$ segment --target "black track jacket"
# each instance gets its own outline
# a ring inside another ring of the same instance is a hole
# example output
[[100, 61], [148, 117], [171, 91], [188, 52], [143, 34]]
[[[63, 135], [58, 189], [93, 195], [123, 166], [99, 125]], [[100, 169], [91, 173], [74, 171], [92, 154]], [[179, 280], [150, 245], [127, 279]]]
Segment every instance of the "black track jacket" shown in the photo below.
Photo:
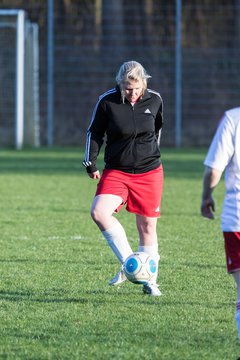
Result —
[[94, 109], [90, 125], [87, 132], [87, 136], [85, 156], [83, 163], [89, 174], [97, 170], [96, 161], [106, 134], [106, 143], [104, 160], [106, 169], [114, 169], [130, 173], [143, 173], [157, 168], [160, 164], [160, 137], [163, 120], [163, 105], [161, 95], [150, 89], [146, 90], [143, 96], [132, 106], [126, 98], [124, 103], [123, 103], [119, 86], [108, 91], [101, 95]]

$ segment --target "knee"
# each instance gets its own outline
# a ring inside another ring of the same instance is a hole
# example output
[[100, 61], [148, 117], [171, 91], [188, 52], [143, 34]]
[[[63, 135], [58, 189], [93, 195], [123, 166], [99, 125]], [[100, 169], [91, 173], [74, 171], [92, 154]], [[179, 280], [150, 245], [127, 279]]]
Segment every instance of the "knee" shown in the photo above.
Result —
[[91, 210], [90, 214], [94, 222], [99, 223], [101, 219], [101, 213], [100, 209], [96, 208], [97, 207], [92, 207]]
[[91, 210], [90, 214], [94, 222], [99, 226], [103, 225], [109, 217], [109, 215], [107, 211], [102, 207], [97, 206], [93, 206], [91, 209]]

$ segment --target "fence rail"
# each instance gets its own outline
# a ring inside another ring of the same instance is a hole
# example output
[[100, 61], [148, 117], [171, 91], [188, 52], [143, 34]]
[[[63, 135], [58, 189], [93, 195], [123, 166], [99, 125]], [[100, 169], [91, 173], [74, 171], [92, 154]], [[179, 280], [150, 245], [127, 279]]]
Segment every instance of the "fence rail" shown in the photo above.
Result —
[[[40, 107], [41, 144], [68, 145], [83, 145], [85, 141], [85, 133], [90, 120], [92, 111], [99, 95], [115, 85], [114, 81], [116, 72], [123, 61], [134, 59], [142, 63], [152, 76], [149, 86], [161, 93], [164, 103], [164, 115], [165, 121], [162, 139], [163, 146], [204, 146], [208, 145], [216, 128], [220, 116], [226, 109], [239, 106], [240, 80], [239, 64], [240, 16], [240, 0], [204, 0], [198, 3], [196, 1], [138, 0], [129, 1], [123, 0], [114, 1], [108, 0], [48, 0], [43, 1], [31, 0], [0, 0], [0, 9], [21, 9], [25, 10], [31, 22], [39, 24]], [[6, 64], [6, 60], [0, 55], [1, 64]], [[4, 73], [4, 67], [0, 67], [0, 78]], [[6, 98], [6, 115], [8, 103]], [[53, 12], [49, 19], [49, 11]]]

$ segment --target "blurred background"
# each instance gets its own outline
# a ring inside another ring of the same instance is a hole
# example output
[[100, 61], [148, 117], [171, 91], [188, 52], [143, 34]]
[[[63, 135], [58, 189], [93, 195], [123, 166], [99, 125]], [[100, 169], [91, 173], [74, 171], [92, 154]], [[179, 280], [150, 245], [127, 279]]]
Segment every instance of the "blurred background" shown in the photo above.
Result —
[[10, 146], [20, 149], [25, 146], [81, 146], [85, 144], [85, 136], [92, 112], [99, 95], [115, 85], [115, 75], [123, 61], [132, 60], [140, 61], [152, 77], [148, 86], [161, 93], [164, 103], [164, 116], [165, 122], [162, 140], [162, 146], [192, 147], [208, 146], [222, 114], [227, 109], [239, 106], [240, 84], [240, 0], [114, 0], [0, 0], [0, 147]]

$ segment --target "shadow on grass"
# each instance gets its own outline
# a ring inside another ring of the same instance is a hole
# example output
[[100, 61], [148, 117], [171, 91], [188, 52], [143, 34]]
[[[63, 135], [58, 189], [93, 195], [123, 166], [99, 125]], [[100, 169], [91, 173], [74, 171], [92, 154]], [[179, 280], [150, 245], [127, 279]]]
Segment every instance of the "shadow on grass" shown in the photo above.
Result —
[[194, 272], [197, 268], [197, 270], [202, 269], [210, 270], [215, 269], [226, 269], [226, 268], [225, 264], [211, 264], [192, 262], [178, 262], [177, 266], [176, 264], [177, 263], [168, 261], [167, 264], [163, 262], [161, 264], [161, 268], [168, 268], [170, 267], [175, 270], [183, 270], [187, 268], [188, 269], [194, 269]]
[[[196, 300], [182, 301], [179, 298], [175, 300], [173, 299], [169, 300], [166, 296], [154, 297], [143, 294], [139, 287], [134, 289], [133, 287], [131, 292], [127, 289], [119, 291], [114, 288], [114, 292], [102, 290], [91, 290], [83, 292], [83, 296], [77, 297], [67, 297], [55, 296], [51, 293], [42, 295], [34, 293], [30, 291], [8, 291], [0, 290], [0, 300], [11, 302], [27, 302], [53, 304], [65, 303], [86, 304], [101, 306], [99, 305], [114, 304], [124, 306], [128, 308], [132, 308], [132, 306], [142, 306], [155, 307], [161, 306], [161, 309], [165, 307], [184, 307], [188, 306], [193, 307], [199, 306], [214, 309], [225, 308], [231, 304], [227, 302], [212, 303], [208, 301], [204, 302]], [[101, 296], [101, 298], [97, 298], [97, 296]]]
[[[84, 173], [85, 175], [85, 170], [81, 164], [81, 159], [71, 159], [51, 158], [51, 159], [42, 157], [44, 158], [32, 159], [24, 158], [16, 159], [7, 159], [1, 158], [0, 174], [26, 174], [41, 175], [50, 174], [48, 175], [60, 174], [64, 175]], [[183, 178], [187, 177], [193, 178], [197, 178], [203, 174], [203, 167], [202, 162], [194, 160], [168, 160], [164, 165], [164, 172], [166, 177]], [[103, 169], [104, 165], [102, 161], [98, 161], [98, 165], [99, 169]]]
[[[71, 150], [62, 148], [63, 149], [49, 150], [45, 149], [33, 150], [26, 150], [19, 152], [12, 150], [0, 152], [0, 174], [8, 173], [15, 174], [25, 174], [25, 173], [38, 175], [51, 174], [79, 174], [79, 172], [85, 173], [85, 168], [81, 165], [84, 158], [84, 150], [75, 149]], [[193, 149], [184, 149], [180, 150], [172, 149], [167, 149], [162, 151], [164, 155], [162, 158], [165, 174], [165, 175], [169, 177], [173, 176], [179, 178], [196, 178], [203, 175], [203, 162], [205, 151]], [[101, 153], [98, 159], [98, 166], [100, 170], [104, 168], [103, 154]]]
[[79, 261], [72, 261], [68, 259], [64, 260], [56, 260], [52, 259], [50, 260], [40, 259], [42, 260], [34, 259], [0, 259], [0, 262], [5, 263], [26, 263], [43, 264], [48, 264], [52, 263], [61, 264], [79, 264]]
[[3, 300], [13, 302], [29, 301], [33, 302], [48, 303], [79, 303], [83, 304], [85, 303], [89, 303], [90, 301], [89, 299], [81, 298], [47, 298], [47, 296], [52, 296], [50, 295], [44, 295], [41, 297], [37, 296], [29, 291], [24, 292], [16, 291], [0, 291], [0, 299]]
[[41, 157], [36, 159], [27, 157], [25, 158], [22, 157], [18, 158], [7, 158], [1, 157], [0, 173], [3, 174], [3, 173], [10, 174], [8, 173], [19, 174], [25, 174], [25, 173], [37, 175], [52, 174], [67, 174], [65, 175], [74, 174], [79, 174], [80, 171], [85, 173], [85, 169], [81, 165], [81, 159], [75, 159], [73, 158], [65, 159], [54, 157], [53, 158]]

